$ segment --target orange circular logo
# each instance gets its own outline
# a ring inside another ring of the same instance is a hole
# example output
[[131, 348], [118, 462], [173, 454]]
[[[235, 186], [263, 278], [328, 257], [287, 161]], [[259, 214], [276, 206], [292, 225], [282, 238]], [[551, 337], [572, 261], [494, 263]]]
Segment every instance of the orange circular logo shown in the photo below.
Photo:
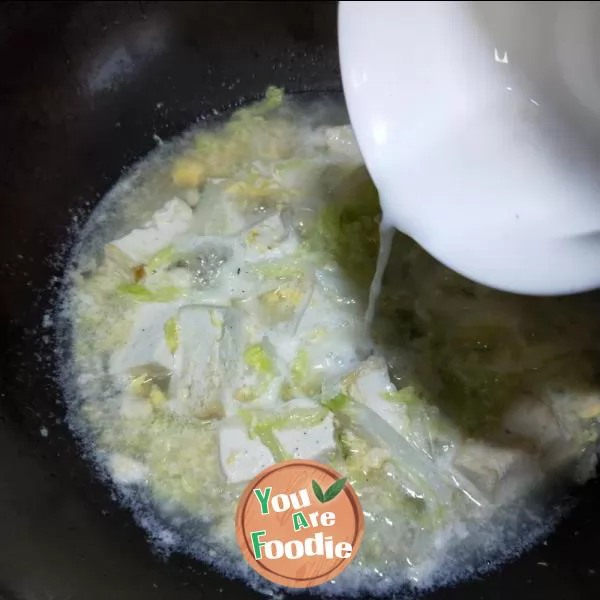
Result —
[[311, 460], [288, 460], [265, 469], [247, 486], [240, 500], [236, 516], [237, 540], [247, 561], [260, 575], [277, 584], [298, 588], [312, 587], [326, 582], [336, 577], [348, 566], [358, 552], [364, 531], [364, 518], [358, 497], [346, 479], [330, 467]]

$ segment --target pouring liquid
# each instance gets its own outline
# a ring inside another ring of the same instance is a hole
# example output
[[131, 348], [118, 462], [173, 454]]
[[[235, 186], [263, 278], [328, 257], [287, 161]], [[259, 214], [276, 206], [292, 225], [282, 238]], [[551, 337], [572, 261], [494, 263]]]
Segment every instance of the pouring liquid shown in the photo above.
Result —
[[395, 230], [387, 218], [385, 211], [382, 214], [382, 219], [380, 224], [379, 245], [379, 249], [374, 276], [370, 286], [368, 304], [365, 316], [365, 326], [367, 334], [369, 333], [373, 322], [375, 311], [380, 294], [383, 278], [389, 259]]
[[341, 2], [339, 24], [342, 80], [350, 118], [364, 161], [380, 193], [388, 219], [446, 266], [481, 284], [515, 293], [541, 295], [568, 294], [600, 287], [600, 204], [597, 193], [600, 188], [600, 87], [594, 84], [598, 67], [597, 37], [593, 36], [593, 25], [600, 17], [598, 3], [448, 2]]

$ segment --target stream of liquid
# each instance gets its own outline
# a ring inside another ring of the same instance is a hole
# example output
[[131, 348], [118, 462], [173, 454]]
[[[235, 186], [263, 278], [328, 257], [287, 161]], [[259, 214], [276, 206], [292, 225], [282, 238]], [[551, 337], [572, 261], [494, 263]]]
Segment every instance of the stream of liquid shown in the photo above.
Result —
[[393, 238], [395, 230], [386, 218], [384, 213], [380, 225], [380, 242], [375, 273], [370, 287], [368, 304], [365, 317], [365, 325], [367, 333], [369, 333], [373, 322], [375, 311], [380, 294], [384, 274], [390, 256]]

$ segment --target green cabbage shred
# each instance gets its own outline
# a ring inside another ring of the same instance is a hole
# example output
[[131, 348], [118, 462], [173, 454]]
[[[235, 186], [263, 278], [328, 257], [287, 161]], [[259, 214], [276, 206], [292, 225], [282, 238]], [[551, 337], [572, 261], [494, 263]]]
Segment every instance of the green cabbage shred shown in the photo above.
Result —
[[180, 298], [183, 294], [183, 290], [180, 288], [169, 286], [156, 290], [151, 290], [139, 284], [123, 284], [117, 287], [118, 293], [126, 296], [130, 296], [137, 301], [142, 302], [170, 302]]

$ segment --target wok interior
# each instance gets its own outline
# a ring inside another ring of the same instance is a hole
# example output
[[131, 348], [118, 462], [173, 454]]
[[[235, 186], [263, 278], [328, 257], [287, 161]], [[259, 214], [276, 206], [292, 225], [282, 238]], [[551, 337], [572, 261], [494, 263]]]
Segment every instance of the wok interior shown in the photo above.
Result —
[[[119, 509], [108, 488], [91, 472], [64, 423], [59, 389], [54, 379], [57, 357], [51, 345], [52, 326], [44, 327], [44, 315], [56, 291], [71, 232], [86, 218], [94, 204], [120, 176], [123, 165], [130, 165], [154, 147], [156, 139], [173, 137], [198, 118], [260, 94], [269, 84], [282, 85], [290, 92], [340, 92], [335, 29], [336, 3], [249, 3], [114, 4], [14, 5], [4, 8], [3, 50], [7, 60], [3, 85], [6, 103], [3, 116], [1, 253], [4, 284], [0, 301], [4, 339], [0, 428], [3, 525], [4, 544], [0, 559], [0, 593], [8, 597], [35, 597], [44, 593], [76, 598], [108, 598], [217, 597], [224, 593], [255, 595], [240, 582], [228, 581], [185, 557], [173, 556], [166, 561], [151, 553], [143, 534], [128, 513]], [[483, 579], [437, 592], [432, 596], [474, 598], [513, 595], [596, 597], [600, 588], [600, 571], [594, 542], [600, 539], [600, 518], [595, 507], [600, 495], [599, 483], [593, 482], [577, 493], [580, 502], [547, 543]]]

